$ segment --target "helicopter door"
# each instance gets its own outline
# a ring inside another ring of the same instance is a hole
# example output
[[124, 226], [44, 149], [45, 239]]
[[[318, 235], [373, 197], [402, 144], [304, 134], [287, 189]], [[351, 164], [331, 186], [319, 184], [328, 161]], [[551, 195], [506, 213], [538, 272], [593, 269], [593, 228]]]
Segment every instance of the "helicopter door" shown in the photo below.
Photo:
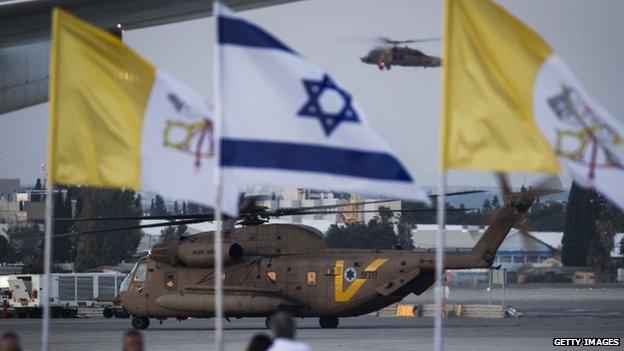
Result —
[[133, 291], [133, 293], [128, 295], [127, 299], [129, 303], [135, 306], [140, 310], [143, 310], [147, 312], [147, 294], [145, 290], [145, 285], [147, 281], [149, 274], [153, 274], [153, 272], [148, 272], [148, 263], [139, 261], [136, 265], [131, 274], [132, 283], [130, 287]]

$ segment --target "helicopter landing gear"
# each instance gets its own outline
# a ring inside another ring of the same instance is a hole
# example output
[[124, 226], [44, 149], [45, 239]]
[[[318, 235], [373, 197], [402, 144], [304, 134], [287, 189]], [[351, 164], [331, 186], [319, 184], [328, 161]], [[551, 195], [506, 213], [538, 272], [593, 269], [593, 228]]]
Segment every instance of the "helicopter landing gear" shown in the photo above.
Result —
[[327, 328], [332, 329], [337, 328], [337, 327], [339, 323], [339, 319], [336, 317], [320, 317], [319, 320], [319, 325], [323, 328]]
[[140, 316], [133, 316], [131, 321], [133, 329], [146, 329], [149, 327], [150, 321], [148, 317]]

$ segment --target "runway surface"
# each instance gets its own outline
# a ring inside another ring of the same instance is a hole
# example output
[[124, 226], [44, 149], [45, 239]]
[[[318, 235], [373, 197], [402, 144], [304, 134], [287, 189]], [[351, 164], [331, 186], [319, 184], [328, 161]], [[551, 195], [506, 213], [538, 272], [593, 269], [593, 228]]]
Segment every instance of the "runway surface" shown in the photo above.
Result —
[[[553, 337], [624, 337], [624, 287], [620, 285], [575, 286], [571, 285], [511, 285], [507, 292], [507, 303], [523, 313], [523, 318], [507, 319], [491, 319], [450, 318], [445, 321], [445, 343], [447, 351], [462, 350], [495, 351], [516, 350], [576, 350], [572, 348], [551, 346]], [[320, 329], [317, 319], [299, 320], [299, 338], [312, 346], [314, 350], [432, 350], [433, 319], [429, 318], [384, 318], [365, 316], [342, 319], [337, 330]], [[119, 350], [121, 337], [124, 330], [130, 327], [130, 319], [94, 319], [79, 319], [53, 320], [51, 350]], [[213, 320], [165, 321], [161, 326], [153, 319], [150, 328], [144, 332], [148, 350], [213, 350]], [[251, 336], [259, 332], [265, 332], [264, 319], [250, 318], [225, 323], [226, 350], [243, 350]], [[40, 320], [13, 319], [5, 320], [0, 319], [0, 331], [15, 330], [21, 335], [25, 350], [40, 350]], [[488, 293], [481, 287], [451, 289], [449, 303], [487, 303]], [[409, 296], [406, 300], [416, 303], [430, 303], [432, 297], [429, 291], [421, 296]], [[582, 350], [620, 350], [624, 348], [582, 348]], [[501, 297], [499, 291], [494, 292], [494, 303]]]
[[[446, 350], [478, 350], [483, 351], [506, 350], [544, 350], [555, 349], [552, 345], [552, 337], [624, 337], [624, 322], [623, 318], [595, 317], [553, 318], [554, 317], [488, 320], [480, 319], [449, 319], [446, 323], [445, 340]], [[314, 319], [300, 321], [299, 339], [309, 343], [314, 350], [432, 350], [432, 318], [381, 318], [363, 317], [343, 319], [339, 328], [334, 330], [320, 329]], [[129, 319], [102, 319], [80, 320], [53, 320], [51, 350], [119, 350], [122, 331], [129, 327]], [[154, 322], [144, 333], [148, 350], [213, 350], [212, 320], [194, 320], [181, 322], [175, 321], [165, 321], [161, 326]], [[244, 350], [248, 339], [257, 332], [265, 332], [263, 319], [243, 319], [226, 323], [225, 338], [226, 350]], [[40, 320], [0, 320], [0, 331], [9, 328], [19, 332], [26, 350], [36, 350], [40, 348]]]

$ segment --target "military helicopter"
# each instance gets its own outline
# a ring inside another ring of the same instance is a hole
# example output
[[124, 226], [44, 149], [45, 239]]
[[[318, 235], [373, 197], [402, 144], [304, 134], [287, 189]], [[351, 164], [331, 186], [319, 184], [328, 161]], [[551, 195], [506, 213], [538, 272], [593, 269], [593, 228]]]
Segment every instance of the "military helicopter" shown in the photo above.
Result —
[[[115, 314], [131, 314], [133, 328], [144, 329], [148, 327], [152, 318], [162, 321], [168, 318], [211, 318], [214, 314], [214, 279], [223, 279], [223, 315], [228, 318], [263, 317], [269, 318], [275, 311], [288, 310], [295, 316], [319, 318], [321, 328], [336, 328], [341, 317], [357, 316], [375, 311], [401, 300], [410, 293], [420, 295], [434, 283], [435, 252], [404, 251], [399, 246], [389, 250], [346, 249], [328, 247], [321, 232], [311, 227], [298, 224], [266, 224], [268, 218], [293, 215], [339, 213], [332, 209], [335, 205], [270, 210], [248, 201], [241, 206], [241, 215], [234, 220], [245, 226], [223, 230], [223, 275], [215, 278], [213, 266], [214, 262], [213, 232], [205, 232], [154, 245], [147, 256], [139, 260], [121, 285], [119, 293], [122, 311], [108, 311], [109, 317]], [[471, 251], [464, 253], [450, 252], [445, 254], [445, 269], [460, 269], [490, 267], [498, 249], [512, 226], [530, 207], [537, 193], [535, 190], [512, 194], [508, 187], [503, 187], [505, 206], [499, 209], [489, 227]], [[90, 234], [98, 232], [195, 223], [212, 220], [211, 215], [180, 215], [176, 216], [147, 216], [142, 218], [171, 220], [173, 222], [85, 232], [77, 234]], [[135, 218], [80, 218], [76, 220], [104, 220], [137, 219]], [[466, 194], [480, 190], [447, 194], [447, 196]], [[359, 204], [381, 203], [389, 200], [375, 200]], [[403, 212], [419, 210], [388, 210], [388, 212]]]
[[420, 50], [409, 48], [407, 45], [403, 47], [399, 47], [400, 44], [405, 44], [422, 42], [435, 41], [440, 39], [417, 39], [398, 41], [383, 37], [377, 39], [385, 45], [370, 50], [368, 54], [359, 59], [364, 63], [377, 65], [380, 70], [390, 70], [392, 65], [420, 67], [439, 67], [441, 64], [441, 58], [427, 55]]

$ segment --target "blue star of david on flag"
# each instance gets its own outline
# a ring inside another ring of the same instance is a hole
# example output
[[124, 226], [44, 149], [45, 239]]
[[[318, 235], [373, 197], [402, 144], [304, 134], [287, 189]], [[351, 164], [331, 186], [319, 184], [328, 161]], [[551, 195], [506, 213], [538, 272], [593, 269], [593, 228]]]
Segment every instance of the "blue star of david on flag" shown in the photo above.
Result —
[[[351, 103], [351, 95], [346, 91], [337, 86], [333, 80], [326, 74], [319, 81], [303, 79], [303, 83], [308, 96], [308, 100], [298, 112], [298, 116], [307, 117], [318, 118], [326, 136], [328, 136], [338, 127], [341, 122], [352, 122], [359, 123], [359, 118]], [[336, 91], [343, 101], [342, 107], [335, 113], [331, 113], [324, 109], [319, 100], [323, 93], [330, 90]]]

